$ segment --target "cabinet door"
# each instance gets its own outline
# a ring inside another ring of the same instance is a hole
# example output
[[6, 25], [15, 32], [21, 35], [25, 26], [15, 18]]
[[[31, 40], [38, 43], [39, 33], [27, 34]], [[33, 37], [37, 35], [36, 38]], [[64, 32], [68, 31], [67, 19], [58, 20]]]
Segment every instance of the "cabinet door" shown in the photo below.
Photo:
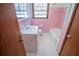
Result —
[[15, 9], [14, 4], [5, 3], [7, 4], [3, 3], [0, 3], [0, 55], [10, 55], [14, 56], [19, 55], [17, 56], [21, 55], [25, 55], [25, 52], [23, 44], [21, 40], [21, 36], [18, 23], [17, 21]]
[[73, 56], [78, 56], [79, 54], [79, 4], [76, 12], [72, 23], [69, 31], [67, 35], [67, 36], [64, 46], [60, 55]]
[[35, 34], [24, 34], [23, 37], [24, 43], [23, 41], [26, 51], [28, 52], [26, 53], [31, 52], [37, 52], [37, 35]]

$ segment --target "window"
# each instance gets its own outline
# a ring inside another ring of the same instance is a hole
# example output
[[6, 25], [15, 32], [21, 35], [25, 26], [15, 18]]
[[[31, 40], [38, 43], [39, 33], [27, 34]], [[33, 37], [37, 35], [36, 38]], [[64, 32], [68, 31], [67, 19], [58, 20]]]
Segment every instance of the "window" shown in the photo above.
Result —
[[18, 18], [29, 18], [33, 15], [31, 15], [32, 11], [31, 12], [32, 7], [31, 9], [32, 5], [33, 4], [27, 3], [16, 3], [15, 6], [17, 17]]
[[26, 18], [47, 18], [48, 16], [48, 4], [46, 3], [32, 3], [34, 4], [30, 3], [16, 3], [15, 6], [17, 18], [21, 19]]
[[33, 17], [36, 18], [47, 18], [48, 16], [48, 4], [46, 3], [34, 3], [33, 6]]

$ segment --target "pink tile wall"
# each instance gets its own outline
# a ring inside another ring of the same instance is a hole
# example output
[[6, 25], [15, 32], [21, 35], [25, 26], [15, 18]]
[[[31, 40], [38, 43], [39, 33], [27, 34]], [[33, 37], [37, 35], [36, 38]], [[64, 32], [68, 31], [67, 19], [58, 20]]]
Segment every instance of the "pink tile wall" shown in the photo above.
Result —
[[[43, 27], [43, 32], [48, 32], [50, 28], [62, 28], [64, 20], [65, 12], [66, 12], [66, 8], [49, 8], [49, 14], [48, 19], [32, 19], [32, 24], [34, 25], [38, 25], [38, 26], [42, 25]], [[29, 24], [29, 20], [21, 20], [23, 21], [19, 21], [19, 24], [21, 29], [28, 24]]]
[[32, 24], [40, 26], [41, 25], [43, 25], [43, 30], [44, 32], [48, 32], [50, 28], [62, 28], [64, 20], [65, 12], [66, 12], [66, 8], [49, 8], [49, 15], [48, 19], [33, 19]]
[[29, 24], [29, 20], [28, 19], [24, 19], [24, 20], [19, 21], [19, 25], [20, 29], [22, 29]]

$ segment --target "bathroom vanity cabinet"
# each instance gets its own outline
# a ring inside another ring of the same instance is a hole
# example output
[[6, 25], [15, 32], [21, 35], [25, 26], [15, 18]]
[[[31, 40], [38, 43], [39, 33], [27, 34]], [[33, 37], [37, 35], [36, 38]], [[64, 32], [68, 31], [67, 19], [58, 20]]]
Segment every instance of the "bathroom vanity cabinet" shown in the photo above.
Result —
[[27, 52], [36, 52], [37, 50], [37, 35], [35, 34], [23, 34], [22, 37], [25, 49]]
[[38, 30], [38, 26], [28, 26], [27, 28], [27, 26], [21, 31], [22, 35], [22, 38], [24, 45], [26, 51], [29, 52], [36, 52], [37, 50], [37, 38]]

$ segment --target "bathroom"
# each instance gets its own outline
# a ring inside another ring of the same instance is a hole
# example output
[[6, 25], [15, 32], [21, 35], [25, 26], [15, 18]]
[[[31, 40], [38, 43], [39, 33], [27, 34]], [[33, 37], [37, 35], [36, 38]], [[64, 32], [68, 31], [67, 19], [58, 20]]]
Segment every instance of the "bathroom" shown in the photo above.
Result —
[[53, 56], [55, 55], [56, 56], [58, 55], [57, 48], [59, 41], [60, 38], [63, 31], [63, 28], [66, 21], [65, 19], [67, 15], [66, 16], [67, 12], [68, 14], [69, 8], [71, 4], [65, 3], [16, 3], [15, 6], [17, 18], [21, 34], [22, 34], [22, 38], [26, 52], [28, 53], [25, 53], [29, 56], [37, 56], [35, 55], [44, 56], [48, 56], [52, 55]]

